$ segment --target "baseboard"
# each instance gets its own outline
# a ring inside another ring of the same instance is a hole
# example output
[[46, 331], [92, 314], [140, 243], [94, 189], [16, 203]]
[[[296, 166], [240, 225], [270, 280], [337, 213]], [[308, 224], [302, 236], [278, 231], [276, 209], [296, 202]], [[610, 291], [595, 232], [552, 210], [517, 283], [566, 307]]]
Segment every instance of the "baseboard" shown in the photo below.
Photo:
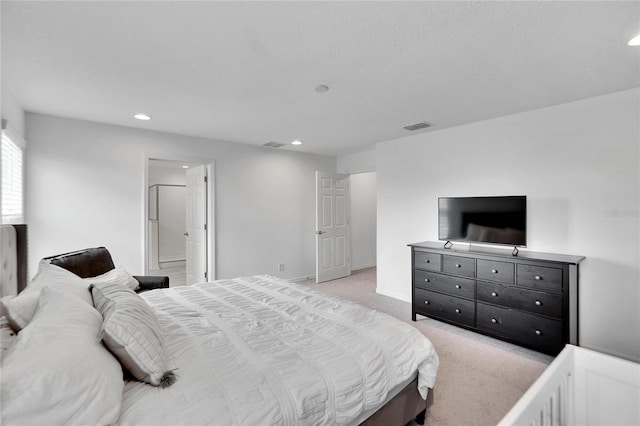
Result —
[[398, 293], [385, 291], [382, 290], [382, 291], [378, 288], [376, 288], [376, 293], [385, 296], [400, 300], [404, 302], [411, 303], [411, 299], [407, 299], [402, 295]]
[[375, 267], [378, 265], [375, 263], [376, 262], [368, 264], [355, 266], [352, 267], [352, 272], [354, 271], [371, 268], [371, 267]]

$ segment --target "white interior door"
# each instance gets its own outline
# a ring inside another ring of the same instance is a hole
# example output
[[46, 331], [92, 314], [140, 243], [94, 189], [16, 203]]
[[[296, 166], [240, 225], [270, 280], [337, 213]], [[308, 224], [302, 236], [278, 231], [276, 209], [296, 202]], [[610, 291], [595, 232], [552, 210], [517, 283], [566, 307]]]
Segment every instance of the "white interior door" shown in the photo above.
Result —
[[198, 166], [187, 169], [187, 195], [186, 218], [186, 285], [207, 281], [207, 264], [206, 260], [207, 252], [207, 181], [206, 166]]
[[316, 171], [316, 282], [318, 283], [344, 277], [351, 275], [349, 186], [348, 175], [334, 175]]

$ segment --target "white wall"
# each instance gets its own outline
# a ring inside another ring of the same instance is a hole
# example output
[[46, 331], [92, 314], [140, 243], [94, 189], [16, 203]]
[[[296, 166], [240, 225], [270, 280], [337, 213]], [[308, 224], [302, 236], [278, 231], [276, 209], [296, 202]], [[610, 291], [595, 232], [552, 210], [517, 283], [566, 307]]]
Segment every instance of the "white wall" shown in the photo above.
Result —
[[373, 172], [376, 171], [376, 150], [375, 147], [351, 154], [342, 155], [337, 158], [337, 167], [338, 173], [350, 174], [357, 173]]
[[376, 235], [377, 223], [376, 218], [377, 214], [376, 197], [376, 172], [350, 174], [351, 232], [352, 262], [352, 269], [356, 270], [376, 265]]
[[[333, 173], [337, 169], [335, 158], [164, 133], [29, 113], [27, 117], [27, 221], [30, 227], [30, 274], [35, 273], [35, 265], [40, 257], [86, 247], [104, 245], [111, 251], [115, 262], [137, 275], [144, 270], [144, 180], [145, 154], [155, 158], [190, 157], [215, 162], [217, 277], [221, 278], [266, 273], [292, 278], [315, 275], [315, 170], [321, 170]], [[285, 272], [277, 273], [277, 263], [285, 263]]]
[[437, 239], [437, 197], [442, 196], [457, 196], [523, 194], [528, 197], [528, 249], [587, 256], [580, 269], [579, 328], [581, 345], [640, 361], [640, 230], [639, 221], [640, 165], [639, 156], [640, 134], [640, 89], [633, 89], [604, 96], [386, 142], [377, 145], [378, 211], [378, 292], [410, 301], [411, 296], [410, 251], [408, 243]]
[[1, 87], [0, 106], [1, 117], [7, 120], [12, 130], [18, 133], [21, 137], [25, 138], [25, 115], [24, 111], [11, 91], [7, 88], [3, 82]]
[[186, 185], [186, 169], [173, 167], [163, 167], [150, 165], [148, 171], [148, 184], [149, 186], [157, 184], [172, 185]]

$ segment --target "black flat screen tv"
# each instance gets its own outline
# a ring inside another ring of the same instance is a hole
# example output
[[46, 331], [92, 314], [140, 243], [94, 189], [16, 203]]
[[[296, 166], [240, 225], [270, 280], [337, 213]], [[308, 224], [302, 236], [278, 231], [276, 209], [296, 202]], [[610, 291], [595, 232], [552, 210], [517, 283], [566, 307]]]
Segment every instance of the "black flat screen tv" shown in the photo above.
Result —
[[477, 243], [501, 244], [512, 246], [526, 246], [526, 196], [491, 196], [487, 197], [439, 197], [438, 202], [439, 239], [443, 241]]

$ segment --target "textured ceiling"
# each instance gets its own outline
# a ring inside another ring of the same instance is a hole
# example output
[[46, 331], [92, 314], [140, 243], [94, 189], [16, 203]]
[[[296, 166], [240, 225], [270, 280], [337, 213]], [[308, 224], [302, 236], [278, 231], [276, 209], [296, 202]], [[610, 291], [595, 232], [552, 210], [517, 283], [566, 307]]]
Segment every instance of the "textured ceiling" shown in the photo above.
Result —
[[[127, 1], [31, 2], [1, 1], [2, 83], [28, 111], [257, 145], [272, 141], [287, 143], [294, 139], [304, 140], [304, 146], [280, 148], [332, 155], [355, 152], [375, 143], [412, 134], [402, 127], [424, 120], [435, 124], [427, 132], [467, 123], [558, 104], [640, 86], [640, 47], [627, 47], [626, 42], [640, 31], [640, 2], [220, 2]], [[143, 123], [132, 118], [135, 112], [148, 112], [154, 119]], [[325, 94], [313, 91], [321, 83], [331, 87]]]

